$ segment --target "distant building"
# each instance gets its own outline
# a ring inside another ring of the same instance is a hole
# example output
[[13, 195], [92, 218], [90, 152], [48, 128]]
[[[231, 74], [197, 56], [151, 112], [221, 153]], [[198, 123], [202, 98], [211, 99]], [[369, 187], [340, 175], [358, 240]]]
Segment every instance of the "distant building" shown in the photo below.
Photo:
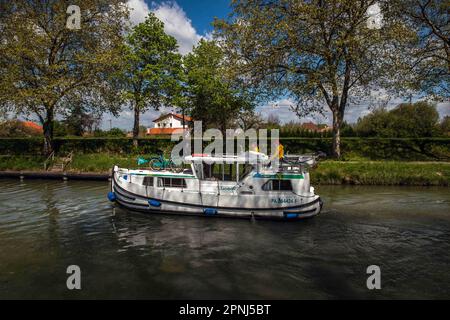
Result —
[[331, 131], [332, 129], [332, 128], [325, 124], [315, 124], [312, 122], [309, 122], [301, 124], [301, 126], [304, 130], [312, 132], [324, 132]]
[[36, 132], [38, 134], [42, 134], [43, 132], [43, 127], [40, 125], [32, 121], [23, 121], [22, 123], [24, 127]]
[[332, 127], [329, 126], [325, 124], [321, 125], [318, 125], [319, 129], [319, 132], [325, 132], [332, 131]]
[[300, 126], [305, 130], [315, 132], [319, 131], [319, 127], [315, 124], [311, 122], [306, 122], [308, 123], [304, 123]]
[[153, 121], [155, 124], [154, 128], [148, 128], [146, 135], [170, 135], [174, 133], [182, 133], [188, 131], [189, 125], [192, 121], [192, 118], [188, 116], [184, 116], [184, 128], [183, 125], [183, 116], [179, 114], [173, 113], [170, 113], [163, 115]]

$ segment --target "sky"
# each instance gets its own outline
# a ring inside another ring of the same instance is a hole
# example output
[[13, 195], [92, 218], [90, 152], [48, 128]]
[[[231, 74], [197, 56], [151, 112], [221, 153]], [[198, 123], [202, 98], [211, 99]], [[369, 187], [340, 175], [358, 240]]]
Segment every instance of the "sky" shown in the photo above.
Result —
[[[230, 12], [229, 4], [231, 0], [161, 0], [157, 1], [145, 0], [128, 0], [132, 23], [137, 24], [143, 21], [150, 11], [154, 12], [157, 17], [165, 23], [165, 32], [177, 38], [179, 46], [179, 53], [184, 54], [189, 53], [201, 38], [210, 39], [213, 29], [211, 24], [215, 18], [226, 18]], [[311, 121], [317, 123], [331, 124], [332, 120], [330, 112], [325, 112], [324, 116], [318, 115], [312, 115], [301, 119], [288, 107], [294, 103], [287, 99], [280, 97], [279, 101], [273, 102], [280, 106], [274, 109], [273, 104], [258, 105], [256, 110], [264, 119], [272, 114], [277, 116], [282, 123], [293, 121], [301, 123]], [[358, 104], [349, 103], [344, 120], [350, 123], [356, 122], [357, 119], [369, 113], [370, 109], [379, 98], [385, 99], [385, 92], [373, 92], [372, 97]], [[107, 129], [115, 127], [130, 131], [133, 125], [133, 112], [125, 107], [118, 117], [114, 117], [109, 114], [105, 114], [101, 123], [101, 129]], [[152, 120], [156, 119], [161, 113], [174, 111], [170, 108], [163, 108], [158, 111], [150, 110], [141, 115], [141, 125], [148, 127], [154, 127]], [[441, 118], [450, 114], [450, 102], [436, 104]], [[397, 98], [389, 100], [388, 108], [392, 108], [405, 101]]]
[[[136, 24], [143, 21], [149, 12], [153, 11], [157, 17], [165, 23], [165, 31], [177, 39], [180, 53], [185, 54], [191, 51], [193, 46], [202, 38], [210, 39], [213, 28], [211, 24], [215, 18], [226, 18], [230, 12], [229, 6], [230, 0], [181, 0], [169, 1], [129, 0], [128, 4], [131, 10], [131, 17], [132, 23]], [[280, 98], [276, 103], [279, 107], [273, 107], [273, 104], [260, 105], [255, 109], [264, 119], [272, 114], [277, 116], [282, 123], [293, 121], [301, 123], [311, 121], [317, 123], [325, 123], [331, 125], [332, 119], [330, 112], [326, 112], [322, 115], [312, 115], [301, 119], [288, 107], [294, 103], [287, 99]], [[373, 92], [372, 97], [357, 104], [350, 103], [346, 111], [345, 120], [350, 123], [356, 122], [358, 118], [370, 113], [374, 101], [379, 98], [384, 99], [385, 92]], [[125, 110], [116, 118], [106, 114], [101, 125], [103, 129], [107, 129], [111, 126], [127, 130], [131, 130], [133, 122], [133, 111]], [[141, 115], [141, 125], [148, 127], [153, 127], [153, 122], [161, 113], [174, 111], [170, 108], [164, 108], [158, 111], [152, 110]], [[450, 115], [450, 102], [436, 104], [441, 117]], [[387, 108], [392, 108], [405, 101], [397, 98], [388, 100]]]

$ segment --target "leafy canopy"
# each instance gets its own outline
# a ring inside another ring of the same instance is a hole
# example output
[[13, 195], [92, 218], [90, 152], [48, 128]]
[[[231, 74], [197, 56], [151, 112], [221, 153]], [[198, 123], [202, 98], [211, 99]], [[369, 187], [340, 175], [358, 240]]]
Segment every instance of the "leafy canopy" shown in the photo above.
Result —
[[191, 115], [194, 119], [203, 121], [205, 127], [218, 127], [223, 131], [237, 119], [241, 113], [253, 109], [254, 105], [249, 93], [239, 86], [237, 82], [231, 80], [225, 76], [229, 67], [225, 59], [223, 50], [219, 47], [215, 41], [207, 41], [202, 39], [192, 52], [185, 56], [184, 61], [185, 73], [186, 71], [185, 105], [189, 107]]

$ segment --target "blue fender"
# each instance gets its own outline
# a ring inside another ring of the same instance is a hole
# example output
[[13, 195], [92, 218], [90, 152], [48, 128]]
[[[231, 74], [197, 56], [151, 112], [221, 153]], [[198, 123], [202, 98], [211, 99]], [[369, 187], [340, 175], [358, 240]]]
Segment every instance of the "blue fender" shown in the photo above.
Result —
[[116, 196], [114, 192], [110, 191], [112, 192], [108, 192], [107, 197], [109, 201], [114, 202], [116, 200]]
[[148, 200], [149, 205], [155, 207], [160, 207], [161, 205], [162, 204], [158, 201], [153, 199], [149, 199], [151, 200]]
[[217, 214], [217, 210], [213, 208], [204, 208], [203, 211], [205, 215], [215, 215]]

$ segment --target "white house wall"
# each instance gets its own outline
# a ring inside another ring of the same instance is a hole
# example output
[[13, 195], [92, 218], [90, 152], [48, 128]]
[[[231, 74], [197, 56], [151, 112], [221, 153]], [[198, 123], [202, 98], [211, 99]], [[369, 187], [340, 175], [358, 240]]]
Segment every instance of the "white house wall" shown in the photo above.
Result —
[[155, 123], [155, 128], [183, 128], [181, 120], [172, 116], [171, 116]]

